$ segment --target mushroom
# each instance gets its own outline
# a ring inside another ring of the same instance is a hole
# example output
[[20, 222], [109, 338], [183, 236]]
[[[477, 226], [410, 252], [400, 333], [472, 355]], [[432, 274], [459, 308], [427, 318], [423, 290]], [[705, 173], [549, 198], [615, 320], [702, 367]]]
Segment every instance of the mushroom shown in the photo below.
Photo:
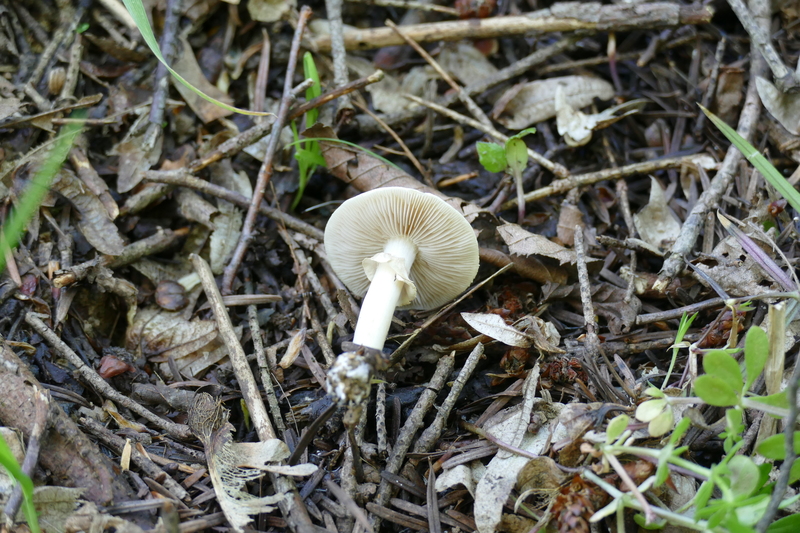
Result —
[[354, 334], [353, 343], [382, 351], [395, 308], [426, 310], [443, 305], [465, 290], [475, 277], [479, 264], [478, 244], [474, 231], [461, 213], [436, 195], [402, 187], [384, 187], [361, 194], [344, 202], [331, 216], [325, 231], [325, 249], [332, 268], [348, 288], [357, 296], [365, 295]]

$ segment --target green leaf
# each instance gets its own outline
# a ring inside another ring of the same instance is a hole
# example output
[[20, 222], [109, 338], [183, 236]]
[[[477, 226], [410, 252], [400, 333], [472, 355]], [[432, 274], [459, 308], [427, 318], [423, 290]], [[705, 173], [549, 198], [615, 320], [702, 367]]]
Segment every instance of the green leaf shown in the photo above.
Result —
[[[781, 460], [785, 459], [785, 433], [778, 433], [780, 434], [773, 435], [763, 440], [757, 447], [756, 452], [768, 459], [777, 460]], [[794, 448], [796, 454], [800, 454], [800, 431], [794, 433]]]
[[506, 155], [504, 147], [494, 143], [478, 142], [476, 145], [480, 163], [487, 171], [496, 173], [504, 171], [507, 166]]
[[698, 510], [706, 508], [708, 501], [713, 492], [714, 487], [714, 483], [708, 480], [701, 484], [700, 488], [697, 490], [695, 500], [696, 507]]
[[506, 154], [505, 155], [508, 166], [514, 174], [521, 174], [527, 166], [528, 158], [527, 147], [524, 141], [519, 138], [513, 137], [506, 141], [505, 150]]
[[[678, 423], [669, 439], [668, 444], [672, 446], [676, 445], [681, 439], [688, 430], [691, 425], [691, 421], [689, 417], [683, 417]], [[676, 455], [680, 455], [680, 453], [676, 451]]]
[[640, 513], [633, 516], [634, 520], [642, 529], [649, 530], [656, 530], [663, 529], [668, 523], [666, 519], [660, 518], [656, 519], [653, 523], [647, 524], [646, 517]]
[[695, 382], [694, 387], [697, 394], [703, 401], [709, 405], [723, 407], [737, 405], [739, 400], [737, 393], [730, 386], [727, 382], [715, 376], [708, 375], [698, 376]]
[[737, 455], [732, 458], [728, 464], [730, 470], [731, 490], [735, 496], [742, 497], [748, 497], [754, 493], [758, 488], [758, 483], [760, 475], [759, 468], [751, 458], [743, 455]]
[[707, 374], [718, 378], [722, 380], [733, 390], [738, 392], [742, 391], [743, 385], [741, 370], [736, 360], [726, 352], [721, 350], [711, 350], [703, 356], [703, 368]]
[[617, 439], [626, 429], [631, 419], [626, 414], [621, 414], [610, 421], [606, 432], [607, 436], [607, 442], [611, 443]]
[[229, 111], [245, 115], [264, 116], [272, 115], [272, 113], [262, 112], [255, 112], [234, 107], [213, 98], [192, 85], [168, 65], [162, 54], [141, 0], [122, 0], [125, 6], [136, 24], [146, 43], [156, 57], [179, 82], [204, 99], [220, 107]]
[[788, 409], [789, 405], [787, 395], [785, 390], [778, 393], [766, 396], [753, 396], [748, 399], [754, 402], [761, 403], [769, 405], [774, 407], [778, 407], [784, 409]]
[[739, 135], [736, 131], [715, 115], [700, 105], [702, 110], [723, 134], [756, 168], [764, 177], [791, 205], [795, 210], [800, 211], [800, 194], [780, 173], [777, 169], [746, 140]]
[[648, 431], [652, 437], [657, 437], [663, 435], [670, 431], [672, 429], [674, 422], [674, 417], [671, 409], [667, 409], [651, 421], [648, 425]]
[[800, 530], [800, 514], [792, 514], [774, 522], [767, 528], [767, 533], [795, 533]]
[[81, 34], [88, 30], [90, 26], [90, 24], [85, 22], [78, 25], [75, 30], [76, 33]]
[[40, 533], [39, 523], [34, 505], [33, 498], [34, 485], [30, 477], [25, 474], [13, 454], [4, 438], [0, 434], [0, 464], [21, 487], [23, 495], [23, 499], [22, 510], [29, 527], [32, 533]]
[[[311, 79], [314, 81], [314, 85], [307, 89], [305, 95], [307, 101], [311, 100], [321, 95], [322, 92], [321, 87], [320, 78], [314, 61], [313, 56], [310, 52], [305, 52], [303, 59], [304, 74], [306, 79]], [[315, 108], [306, 112], [306, 128], [312, 127], [317, 120], [319, 114], [319, 110]]]
[[509, 140], [514, 139], [521, 139], [526, 136], [530, 134], [535, 134], [537, 130], [536, 129], [535, 127], [531, 127], [523, 130], [514, 135], [510, 137], [509, 136]]
[[749, 329], [745, 341], [745, 348], [744, 355], [745, 359], [746, 381], [744, 390], [748, 390], [763, 370], [769, 354], [769, 341], [766, 333], [760, 327], [754, 326]]
[[[770, 498], [770, 494], [765, 494], [756, 496], [738, 504], [735, 509], [735, 515], [739, 523], [745, 526], [753, 526], [759, 521], [764, 514], [769, 504]], [[740, 458], [745, 456], [736, 456]]]
[[790, 471], [789, 483], [791, 484], [796, 482], [800, 477], [800, 458], [798, 458], [793, 461]]
[[667, 404], [666, 400], [652, 400], [641, 403], [637, 408], [635, 414], [636, 419], [642, 422], [650, 422], [664, 412], [667, 408]]

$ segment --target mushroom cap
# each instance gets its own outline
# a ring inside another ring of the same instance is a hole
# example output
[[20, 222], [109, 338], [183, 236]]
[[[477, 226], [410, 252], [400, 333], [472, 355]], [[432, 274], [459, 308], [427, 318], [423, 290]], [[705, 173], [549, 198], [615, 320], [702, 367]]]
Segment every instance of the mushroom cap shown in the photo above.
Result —
[[327, 257], [335, 272], [349, 289], [358, 296], [366, 295], [370, 282], [361, 262], [384, 251], [385, 246], [390, 239], [404, 238], [412, 242], [418, 250], [408, 275], [416, 288], [416, 298], [400, 309], [433, 309], [446, 303], [465, 290], [475, 277], [479, 266], [479, 253], [477, 239], [471, 226], [457, 210], [437, 196], [402, 187], [384, 187], [363, 193], [344, 202], [331, 216], [326, 227], [324, 239]]

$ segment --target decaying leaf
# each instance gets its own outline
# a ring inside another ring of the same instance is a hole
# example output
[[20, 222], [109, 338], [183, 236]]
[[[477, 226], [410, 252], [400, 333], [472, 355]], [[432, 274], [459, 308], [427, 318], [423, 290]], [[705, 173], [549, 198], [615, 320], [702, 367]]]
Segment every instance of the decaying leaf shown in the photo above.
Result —
[[567, 100], [562, 86], [560, 84], [556, 89], [555, 105], [558, 133], [563, 136], [565, 141], [569, 146], [576, 147], [585, 145], [591, 140], [593, 131], [607, 127], [625, 117], [638, 112], [646, 105], [647, 100], [642, 99], [630, 101], [607, 109], [602, 112], [588, 115], [573, 107]]
[[493, 113], [501, 124], [512, 130], [522, 130], [536, 123], [544, 121], [556, 116], [556, 92], [560, 87], [566, 101], [571, 107], [579, 109], [591, 104], [594, 98], [608, 100], [614, 96], [614, 90], [613, 85], [599, 78], [584, 76], [566, 76], [530, 82], [525, 84], [520, 88], [512, 89], [519, 91], [500, 109], [495, 109]]
[[[537, 455], [543, 453], [547, 444], [565, 438], [566, 432], [562, 424], [556, 424], [563, 404], [546, 402], [540, 399], [534, 399], [527, 408], [525, 402], [503, 412], [507, 418], [491, 427], [486, 427], [495, 437], [504, 442], [515, 442], [515, 446]], [[477, 485], [474, 508], [475, 522], [480, 533], [494, 533], [501, 521], [503, 508], [511, 491], [518, 482], [518, 477], [531, 459], [500, 450], [488, 465], [486, 472]], [[534, 433], [526, 432], [535, 403], [537, 410], [544, 410], [546, 422]]]
[[651, 188], [649, 201], [647, 205], [634, 215], [634, 224], [642, 240], [659, 248], [666, 248], [677, 239], [681, 229], [681, 222], [668, 205], [664, 190], [656, 178], [651, 178]]
[[274, 439], [257, 443], [236, 443], [232, 441], [233, 427], [228, 421], [229, 411], [207, 393], [198, 393], [195, 398], [193, 405], [189, 412], [188, 425], [204, 446], [208, 465], [208, 471], [220, 506], [235, 532], [241, 533], [244, 527], [252, 521], [251, 515], [270, 512], [288, 496], [282, 492], [271, 496], [255, 497], [244, 490], [246, 483], [261, 478], [267, 470], [284, 475], [308, 475], [316, 471], [316, 466], [308, 464], [290, 467], [272, 463], [278, 463], [291, 455], [287, 445], [280, 440]]
[[503, 343], [512, 346], [527, 348], [531, 345], [531, 340], [523, 333], [512, 326], [507, 325], [501, 316], [496, 314], [486, 313], [467, 313], [465, 312], [460, 315], [469, 325], [479, 332]]
[[[751, 256], [745, 252], [733, 236], [728, 236], [716, 245], [709, 257], [704, 258], [695, 264], [695, 267], [717, 283], [730, 297], [737, 297], [762, 293], [771, 290], [781, 290], [780, 285], [761, 268]], [[761, 243], [765, 252], [772, 255], [772, 251], [770, 247]], [[705, 285], [707, 280], [697, 275], [698, 280]], [[755, 235], [749, 236], [758, 243], [760, 239]]]
[[176, 361], [204, 348], [217, 337], [216, 323], [212, 320], [189, 320], [180, 312], [170, 312], [155, 307], [140, 310], [137, 314], [132, 325], [128, 329], [126, 337], [126, 347], [134, 353], [141, 353], [150, 360], [154, 362], [165, 362], [171, 355]]
[[249, 0], [247, 4], [248, 11], [252, 19], [259, 22], [275, 22], [281, 19], [293, 9], [296, 5], [296, 0]]
[[56, 530], [60, 532], [67, 531], [71, 532], [86, 531], [97, 531], [102, 532], [112, 530], [118, 533], [144, 533], [140, 527], [122, 518], [108, 514], [100, 512], [94, 503], [90, 502], [84, 504], [80, 509], [66, 519], [63, 529]]
[[761, 100], [764, 105], [777, 121], [781, 123], [786, 130], [795, 135], [800, 134], [800, 95], [781, 91], [774, 86], [771, 82], [762, 77], [756, 77], [756, 86]]
[[[145, 172], [158, 162], [162, 154], [163, 138], [160, 127], [148, 127], [145, 133], [141, 135], [130, 135], [138, 129], [131, 127], [127, 136], [110, 151], [110, 155], [119, 155], [119, 165], [117, 181], [117, 192], [122, 193], [129, 192], [143, 180]], [[147, 118], [145, 114], [138, 120], [142, 121]]]
[[436, 60], [444, 70], [466, 85], [474, 84], [484, 78], [492, 76], [496, 73], [497, 69], [486, 56], [479, 51], [471, 42], [463, 41], [452, 43], [444, 43], [443, 48]]
[[[240, 208], [224, 200], [217, 200], [218, 213], [212, 218], [214, 227], [209, 240], [209, 264], [215, 274], [220, 275], [232, 256], [240, 236], [243, 219], [243, 214]], [[234, 172], [228, 159], [210, 168], [212, 183], [240, 193], [249, 199], [252, 195], [252, 185], [244, 172]]]
[[[577, 257], [575, 252], [549, 240], [545, 237], [530, 232], [518, 225], [509, 223], [498, 227], [497, 231], [513, 255], [528, 256], [532, 255], [541, 256], [556, 260], [562, 265], [569, 264], [574, 265]], [[587, 257], [587, 263], [594, 263], [599, 260]]]
[[461, 313], [462, 318], [472, 327], [480, 333], [510, 346], [525, 348], [533, 346], [541, 352], [556, 353], [565, 353], [557, 346], [560, 342], [560, 335], [553, 324], [545, 321], [538, 317], [528, 316], [522, 318], [513, 325], [507, 325], [500, 315], [489, 313]]
[[79, 213], [80, 217], [76, 224], [78, 228], [90, 244], [103, 254], [115, 256], [120, 255], [124, 247], [124, 243], [116, 226], [111, 219], [106, 208], [101, 200], [78, 179], [72, 171], [62, 168], [51, 184], [51, 188], [69, 200]]
[[[414, 67], [401, 79], [385, 73], [381, 82], [369, 85], [366, 89], [370, 94], [373, 107], [377, 110], [389, 114], [398, 113], [418, 106], [419, 105], [401, 96], [404, 92], [422, 97], [425, 82], [438, 76], [424, 68]], [[347, 59], [348, 67], [353, 70], [360, 76], [368, 76], [374, 72], [375, 66], [368, 60], [350, 55]]]
[[21, 100], [13, 97], [7, 98], [0, 98], [0, 120], [3, 120], [14, 114], [18, 112], [21, 106]]
[[475, 494], [476, 484], [485, 474], [486, 468], [481, 461], [473, 461], [468, 465], [462, 464], [450, 469], [445, 469], [436, 479], [435, 486], [436, 492], [442, 492], [448, 489], [458, 486], [462, 486], [466, 488], [474, 498]]
[[[205, 78], [190, 45], [186, 36], [182, 36], [179, 40], [183, 49], [173, 65], [173, 69], [192, 85], [203, 93], [215, 99], [228, 105], [232, 104], [232, 99]], [[187, 104], [204, 123], [208, 123], [220, 118], [231, 115], [233, 111], [221, 107], [203, 98], [182, 83], [170, 77], [174, 86]], [[248, 6], [252, 5], [251, 1]]]

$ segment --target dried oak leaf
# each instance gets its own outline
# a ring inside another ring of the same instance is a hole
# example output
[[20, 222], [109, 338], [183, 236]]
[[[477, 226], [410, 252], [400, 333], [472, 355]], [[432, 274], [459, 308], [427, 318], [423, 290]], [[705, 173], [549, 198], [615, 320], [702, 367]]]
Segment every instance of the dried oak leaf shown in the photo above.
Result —
[[51, 188], [71, 202], [80, 215], [77, 226], [88, 242], [101, 253], [106, 255], [117, 256], [121, 254], [124, 247], [124, 243], [117, 228], [111, 219], [102, 201], [78, 179], [72, 171], [62, 168], [51, 184]]
[[[543, 236], [532, 233], [517, 225], [509, 223], [498, 227], [498, 232], [512, 254], [523, 256], [535, 255], [557, 260], [561, 266], [566, 264], [574, 265], [577, 258], [576, 252], [551, 241]], [[599, 259], [586, 257], [587, 264], [598, 263]]]
[[217, 338], [216, 322], [209, 320], [189, 320], [180, 312], [169, 312], [154, 307], [140, 310], [136, 315], [133, 322], [129, 327], [126, 337], [126, 347], [136, 354], [140, 349], [142, 354], [150, 360], [156, 362], [165, 362], [171, 356], [177, 361], [206, 347], [210, 343]]
[[681, 230], [681, 223], [669, 206], [663, 188], [656, 178], [651, 177], [651, 189], [648, 204], [634, 215], [634, 224], [641, 238], [646, 242], [658, 248], [666, 248], [677, 239]]
[[305, 476], [316, 472], [317, 466], [309, 464], [292, 466], [276, 464], [290, 456], [288, 446], [277, 438], [257, 443], [236, 443], [232, 441], [233, 427], [228, 421], [229, 411], [207, 393], [198, 393], [188, 414], [188, 424], [192, 431], [204, 445], [209, 474], [220, 506], [235, 532], [241, 533], [252, 520], [250, 515], [270, 512], [288, 495], [281, 492], [271, 496], [255, 497], [244, 490], [246, 483], [260, 478], [268, 471], [282, 475]]

